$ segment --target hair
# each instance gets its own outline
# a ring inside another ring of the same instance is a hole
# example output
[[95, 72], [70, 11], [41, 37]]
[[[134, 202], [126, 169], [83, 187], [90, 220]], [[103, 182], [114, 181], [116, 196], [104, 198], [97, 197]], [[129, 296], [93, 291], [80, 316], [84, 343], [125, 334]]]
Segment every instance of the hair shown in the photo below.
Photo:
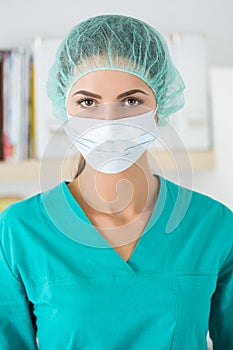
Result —
[[76, 179], [81, 173], [83, 171], [86, 164], [85, 158], [84, 158], [81, 153], [80, 156], [78, 164], [77, 170], [75, 174], [73, 179]]

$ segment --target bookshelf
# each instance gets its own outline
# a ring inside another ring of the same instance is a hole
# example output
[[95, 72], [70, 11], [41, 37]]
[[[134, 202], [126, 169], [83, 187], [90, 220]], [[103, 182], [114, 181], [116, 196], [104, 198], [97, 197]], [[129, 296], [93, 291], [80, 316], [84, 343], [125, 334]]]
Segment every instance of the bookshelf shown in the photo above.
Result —
[[[78, 159], [80, 157], [71, 157], [63, 161], [60, 159], [47, 159], [42, 161], [37, 159], [30, 159], [17, 162], [8, 162], [0, 161], [0, 173], [1, 183], [6, 182], [7, 183], [17, 181], [39, 181], [41, 170], [41, 163], [43, 167], [43, 176], [46, 175], [46, 180], [50, 181], [59, 171], [62, 178], [71, 178], [77, 169]], [[188, 153], [190, 158], [191, 165], [193, 170], [198, 171], [214, 168], [214, 153], [213, 149], [208, 151], [193, 151]], [[157, 162], [162, 169], [170, 171], [176, 170], [174, 161], [166, 152], [158, 151], [155, 156], [152, 151], [152, 157], [156, 157]], [[173, 154], [177, 160], [182, 161], [182, 157], [185, 155], [181, 152], [177, 152]], [[153, 162], [153, 158], [149, 155], [149, 163]], [[185, 170], [185, 163], [184, 166], [179, 170]]]

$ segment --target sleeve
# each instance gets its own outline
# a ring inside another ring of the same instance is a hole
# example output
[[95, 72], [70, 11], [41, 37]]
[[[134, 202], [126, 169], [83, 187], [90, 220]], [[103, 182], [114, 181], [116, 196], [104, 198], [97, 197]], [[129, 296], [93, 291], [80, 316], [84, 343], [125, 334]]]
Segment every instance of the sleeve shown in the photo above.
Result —
[[33, 320], [32, 305], [27, 298], [24, 286], [13, 274], [8, 264], [0, 240], [0, 349], [9, 350], [17, 349], [24, 350], [32, 350], [37, 349], [36, 340], [35, 324], [33, 327]]
[[213, 350], [233, 350], [233, 246], [231, 250], [220, 271], [218, 275], [217, 286], [215, 292], [212, 297], [211, 302], [211, 308], [209, 322], [209, 333], [213, 343]]

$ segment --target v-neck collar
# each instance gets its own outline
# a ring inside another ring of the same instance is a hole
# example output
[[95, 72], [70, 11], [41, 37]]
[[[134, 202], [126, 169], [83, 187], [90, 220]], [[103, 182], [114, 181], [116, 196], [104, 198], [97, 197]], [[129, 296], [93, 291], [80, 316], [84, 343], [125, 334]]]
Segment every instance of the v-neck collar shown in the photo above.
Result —
[[95, 227], [86, 215], [81, 207], [72, 194], [67, 186], [69, 182], [64, 180], [58, 185], [49, 191], [42, 193], [43, 201], [44, 206], [50, 219], [53, 223], [64, 235], [80, 244], [87, 245], [93, 249], [106, 248], [109, 249], [101, 249], [101, 253], [97, 256], [103, 261], [106, 259], [110, 268], [114, 268], [118, 267], [123, 272], [129, 272], [133, 274], [147, 266], [158, 253], [165, 237], [164, 230], [165, 220], [162, 220], [167, 194], [166, 178], [153, 174], [158, 178], [160, 183], [158, 196], [152, 213], [129, 259], [125, 261]]

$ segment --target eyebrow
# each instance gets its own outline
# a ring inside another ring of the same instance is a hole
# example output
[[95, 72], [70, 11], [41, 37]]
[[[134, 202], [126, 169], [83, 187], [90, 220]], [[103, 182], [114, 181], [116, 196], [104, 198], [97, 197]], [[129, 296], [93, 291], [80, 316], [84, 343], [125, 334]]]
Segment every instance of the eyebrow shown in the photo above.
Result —
[[[148, 95], [147, 93], [139, 89], [132, 89], [134, 90], [130, 90], [121, 94], [117, 96], [117, 99], [119, 99], [126, 96], [136, 93], [140, 92], [141, 93], [142, 93], [146, 95]], [[88, 91], [82, 90], [76, 92], [72, 95], [74, 96], [78, 94], [82, 94], [87, 96], [94, 97], [99, 99], [103, 99], [102, 98], [101, 96]]]

